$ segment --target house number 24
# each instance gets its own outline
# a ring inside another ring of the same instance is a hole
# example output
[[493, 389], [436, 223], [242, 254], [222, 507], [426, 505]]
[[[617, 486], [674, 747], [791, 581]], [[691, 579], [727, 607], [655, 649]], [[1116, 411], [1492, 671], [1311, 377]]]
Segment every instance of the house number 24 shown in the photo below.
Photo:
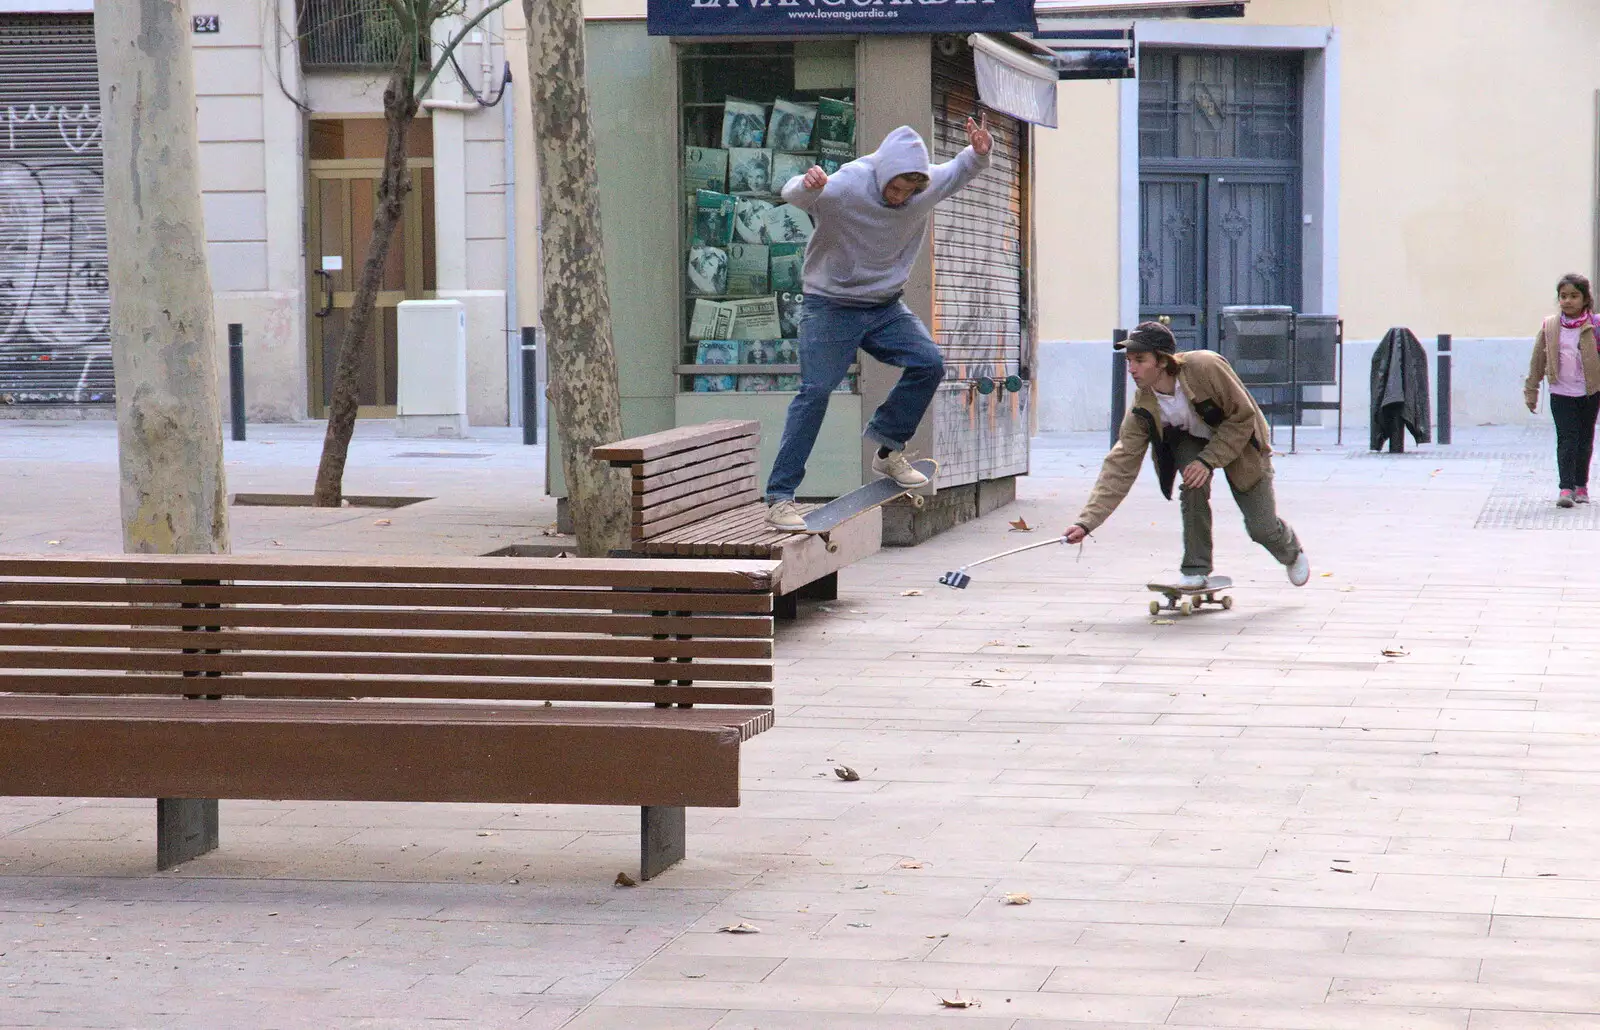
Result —
[[197, 34], [216, 33], [220, 32], [220, 20], [218, 15], [213, 14], [209, 15], [192, 15], [193, 32]]

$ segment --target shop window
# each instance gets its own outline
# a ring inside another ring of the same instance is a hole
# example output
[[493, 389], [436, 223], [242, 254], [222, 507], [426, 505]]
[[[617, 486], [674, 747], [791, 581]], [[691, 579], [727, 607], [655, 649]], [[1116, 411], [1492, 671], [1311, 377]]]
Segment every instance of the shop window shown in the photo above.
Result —
[[[811, 42], [716, 43], [680, 46], [681, 111], [683, 151], [680, 173], [684, 201], [683, 284], [685, 299], [678, 373], [681, 392], [752, 393], [794, 392], [799, 386], [798, 334], [802, 307], [801, 264], [813, 225], [808, 214], [782, 200], [781, 187], [816, 164], [831, 172], [855, 157], [855, 42], [830, 40]], [[855, 368], [839, 389], [855, 392]]]

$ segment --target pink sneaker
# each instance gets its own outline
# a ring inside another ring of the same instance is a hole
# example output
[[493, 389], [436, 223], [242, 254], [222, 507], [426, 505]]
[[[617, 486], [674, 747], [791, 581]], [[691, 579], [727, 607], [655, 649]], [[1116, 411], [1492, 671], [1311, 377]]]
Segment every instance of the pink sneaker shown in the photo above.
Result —
[[1589, 495], [1586, 487], [1579, 487], [1574, 490], [1573, 500], [1577, 504], [1586, 504], [1590, 503], [1589, 499]]
[[1573, 490], [1568, 489], [1561, 489], [1555, 505], [1560, 508], [1572, 508], [1575, 502]]

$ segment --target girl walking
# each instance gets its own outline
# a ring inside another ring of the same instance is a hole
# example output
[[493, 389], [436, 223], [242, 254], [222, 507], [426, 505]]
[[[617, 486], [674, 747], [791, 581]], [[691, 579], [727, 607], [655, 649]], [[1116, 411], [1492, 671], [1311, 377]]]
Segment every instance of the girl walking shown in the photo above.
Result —
[[1525, 402], [1530, 412], [1536, 412], [1541, 379], [1549, 384], [1550, 408], [1557, 435], [1558, 507], [1566, 508], [1590, 502], [1587, 489], [1597, 415], [1600, 411], [1600, 352], [1597, 348], [1596, 327], [1600, 322], [1595, 313], [1590, 280], [1582, 275], [1571, 274], [1561, 277], [1556, 291], [1560, 314], [1547, 317], [1535, 338], [1528, 376], [1524, 384]]

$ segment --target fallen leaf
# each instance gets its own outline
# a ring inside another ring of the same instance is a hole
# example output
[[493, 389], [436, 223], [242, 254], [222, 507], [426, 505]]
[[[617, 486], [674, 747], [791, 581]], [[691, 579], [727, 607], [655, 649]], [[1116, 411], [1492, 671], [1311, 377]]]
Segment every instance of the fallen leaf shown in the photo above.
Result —
[[1013, 531], [1022, 532], [1032, 532], [1034, 528], [1028, 525], [1025, 518], [1020, 517], [1010, 522], [1009, 525]]
[[615, 886], [630, 888], [638, 886], [637, 882], [625, 872], [619, 872], [614, 881]]
[[718, 932], [734, 934], [756, 934], [761, 932], [759, 928], [751, 924], [744, 922], [724, 926], [719, 928]]
[[685, 978], [696, 979], [704, 978], [707, 975], [703, 973], [686, 973], [688, 972], [682, 974]]
[[914, 860], [904, 860], [899, 863], [898, 867], [904, 869], [921, 869], [925, 867], [925, 862]]
[[967, 999], [961, 998], [959, 994], [952, 998], [939, 997], [941, 1006], [954, 1009], [964, 1009], [980, 1007], [982, 1002], [977, 999]]
[[995, 685], [983, 679], [979, 679], [972, 681], [970, 685], [974, 687], [993, 688]]
[[1008, 905], [1026, 905], [1031, 903], [1031, 897], [1029, 894], [1020, 892], [1008, 892], [1003, 895], [1002, 902]]
[[1354, 875], [1355, 870], [1347, 868], [1343, 868], [1338, 866], [1331, 866], [1330, 869], [1335, 872]]
[[915, 596], [922, 596], [923, 592], [917, 589], [909, 589], [902, 592], [900, 596], [904, 596], [908, 597]]
[[847, 782], [854, 782], [860, 780], [860, 776], [852, 767], [846, 766], [834, 767], [834, 772], [837, 777]]
[[46, 542], [52, 546], [59, 546], [61, 541], [57, 540], [50, 540]]
[[985, 647], [1000, 647], [1007, 646], [1007, 642], [1000, 640], [993, 640], [986, 642]]
[[1321, 578], [1329, 578], [1335, 575], [1331, 572], [1325, 572], [1321, 574]]
[[374, 522], [374, 525], [379, 526], [387, 526], [392, 525], [392, 520], [388, 519], [379, 519]]
[[946, 939], [951, 935], [947, 932], [945, 933], [925, 935], [926, 939]]
[[520, 884], [520, 879], [516, 878], [510, 878], [508, 881], [509, 884], [516, 885]]
[[1410, 654], [1405, 648], [1384, 648], [1381, 653], [1387, 657], [1404, 657]]
[[1345, 585], [1337, 588], [1340, 592], [1352, 592], [1355, 588], [1349, 585]]
[[1176, 620], [1158, 618], [1151, 620], [1151, 625], [1174, 625]]
[[477, 834], [478, 837], [489, 837], [495, 835], [493, 831], [478, 831]]
[[870, 928], [871, 924], [864, 922], [851, 922], [846, 925], [852, 928]]
[[1556, 877], [1559, 875], [1555, 873], [1540, 873], [1537, 877], [1544, 878]]
[[868, 613], [864, 610], [848, 610], [850, 614], [865, 614]]
[[272, 546], [279, 547], [285, 546], [282, 541], [276, 540], [271, 540], [270, 542]]

